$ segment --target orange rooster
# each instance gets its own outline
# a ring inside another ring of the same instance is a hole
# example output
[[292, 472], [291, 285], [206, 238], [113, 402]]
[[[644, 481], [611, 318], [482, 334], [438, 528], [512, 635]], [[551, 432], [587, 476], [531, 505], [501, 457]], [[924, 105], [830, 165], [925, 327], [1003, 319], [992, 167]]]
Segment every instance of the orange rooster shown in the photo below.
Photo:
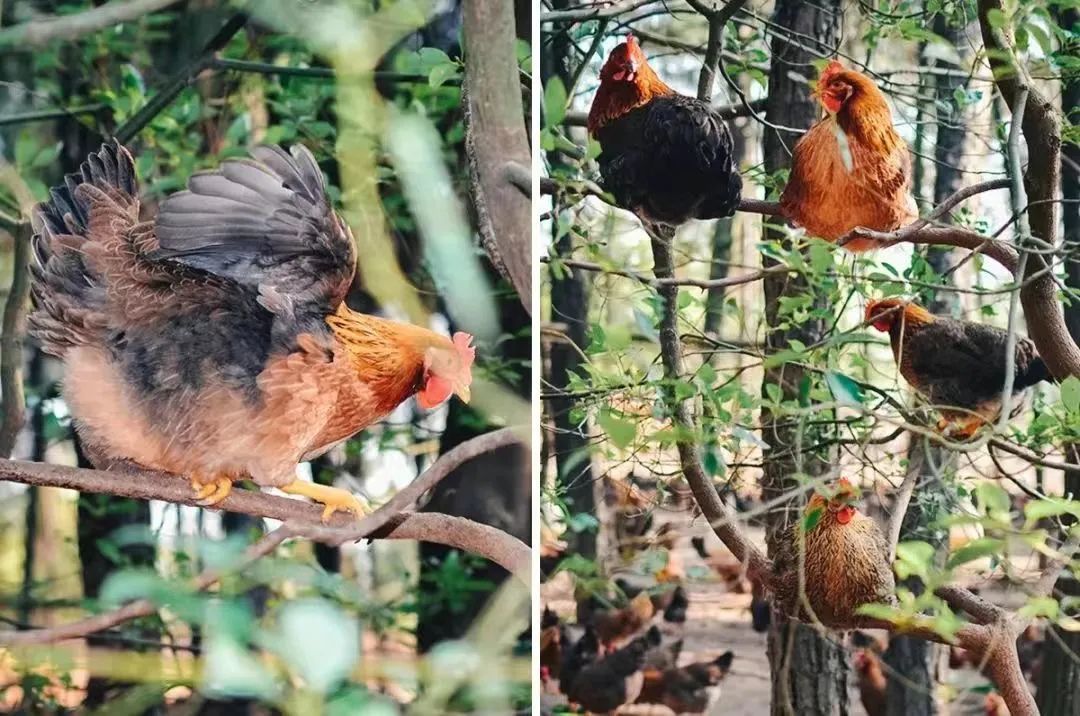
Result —
[[[789, 179], [780, 199], [782, 214], [811, 235], [834, 242], [858, 227], [879, 231], [892, 231], [918, 218], [917, 208], [911, 195], [911, 167], [907, 148], [893, 127], [890, 109], [883, 94], [870, 78], [832, 60], [820, 74], [815, 93], [827, 113], [796, 143]], [[853, 237], [843, 245], [849, 250], [859, 252], [877, 248], [877, 241]]]
[[229, 494], [234, 480], [247, 479], [322, 502], [326, 521], [336, 509], [362, 513], [367, 507], [349, 492], [296, 480], [296, 463], [316, 456], [383, 417], [412, 395], [424, 409], [435, 407], [454, 394], [468, 401], [474, 350], [466, 333], [448, 339], [427, 329], [352, 312], [343, 302], [355, 272], [356, 253], [350, 230], [331, 208], [321, 171], [307, 148], [258, 147], [250, 160], [226, 161], [218, 171], [193, 175], [186, 190], [165, 199], [155, 220], [142, 221], [133, 158], [123, 146], [110, 142], [93, 155], [35, 211], [32, 331], [45, 351], [64, 359], [64, 395], [83, 443], [100, 467], [124, 461], [189, 477], [200, 505], [215, 506]]
[[[887, 542], [881, 530], [873, 520], [859, 512], [853, 504], [858, 493], [848, 480], [840, 478], [829, 497], [815, 493], [805, 509], [806, 519], [816, 520], [802, 536], [805, 519], [795, 523], [779, 546], [775, 564], [776, 578], [774, 586], [778, 607], [787, 614], [802, 619], [810, 618], [800, 594], [799, 568], [803, 568], [805, 596], [816, 618], [824, 625], [843, 628], [849, 624], [859, 606], [866, 603], [895, 603], [895, 580], [888, 558]], [[800, 548], [804, 557], [800, 563]]]
[[[876, 329], [889, 334], [894, 357], [905, 380], [936, 407], [943, 416], [937, 428], [947, 435], [962, 438], [971, 437], [983, 424], [992, 423], [1000, 416], [1006, 369], [1007, 332], [996, 327], [933, 315], [917, 304], [899, 299], [870, 301], [866, 309], [866, 322]], [[1022, 407], [1024, 391], [1050, 377], [1047, 367], [1028, 338], [1018, 337], [1015, 342], [1013, 391], [1015, 408]]]
[[708, 103], [676, 93], [652, 70], [635, 38], [631, 35], [613, 49], [600, 72], [600, 83], [588, 115], [588, 131], [601, 144], [602, 151], [598, 158], [604, 189], [612, 194], [619, 206], [635, 212], [644, 223], [676, 226], [691, 219], [714, 219], [733, 215], [741, 197], [742, 181], [733, 160], [733, 143], [725, 122]]

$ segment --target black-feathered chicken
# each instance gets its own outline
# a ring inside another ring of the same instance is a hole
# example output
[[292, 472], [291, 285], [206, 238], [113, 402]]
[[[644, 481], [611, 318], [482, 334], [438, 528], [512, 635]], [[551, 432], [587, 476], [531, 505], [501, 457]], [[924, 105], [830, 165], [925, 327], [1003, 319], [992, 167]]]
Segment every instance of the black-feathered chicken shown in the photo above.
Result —
[[603, 188], [612, 194], [619, 205], [634, 212], [647, 224], [675, 226], [692, 219], [712, 219], [732, 216], [740, 200], [742, 181], [734, 163], [732, 139], [724, 121], [706, 102], [679, 94], [661, 80], [650, 66], [632, 34], [612, 51], [600, 73], [601, 81], [588, 116], [588, 132], [599, 141], [602, 151], [599, 157]]

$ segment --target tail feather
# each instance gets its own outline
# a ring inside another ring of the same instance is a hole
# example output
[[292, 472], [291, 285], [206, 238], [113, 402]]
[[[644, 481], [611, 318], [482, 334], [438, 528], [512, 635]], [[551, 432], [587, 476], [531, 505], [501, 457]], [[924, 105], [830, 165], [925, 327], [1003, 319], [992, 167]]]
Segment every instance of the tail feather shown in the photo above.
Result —
[[138, 212], [138, 189], [133, 160], [125, 148], [115, 141], [103, 144], [98, 152], [90, 155], [77, 172], [67, 175], [62, 183], [50, 189], [50, 200], [36, 207], [33, 216], [34, 233], [31, 239], [33, 257], [31, 294], [33, 307], [29, 320], [31, 334], [40, 340], [44, 350], [61, 357], [69, 348], [98, 341], [107, 323], [104, 312], [106, 299], [105, 286], [90, 264], [85, 246], [93, 213], [103, 200], [110, 202], [134, 223]]

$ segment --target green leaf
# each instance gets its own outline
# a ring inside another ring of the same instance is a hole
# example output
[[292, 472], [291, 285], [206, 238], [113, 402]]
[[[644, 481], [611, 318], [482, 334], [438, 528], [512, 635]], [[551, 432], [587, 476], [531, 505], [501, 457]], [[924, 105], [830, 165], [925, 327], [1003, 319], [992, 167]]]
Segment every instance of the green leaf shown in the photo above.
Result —
[[823, 516], [825, 511], [823, 507], [817, 507], [808, 511], [804, 516], [802, 526], [804, 533], [808, 533], [818, 525]]
[[633, 442], [636, 436], [636, 423], [618, 418], [609, 410], [604, 409], [599, 414], [598, 423], [611, 440], [614, 445], [619, 448], [625, 448]]
[[449, 63], [437, 65], [431, 69], [428, 75], [429, 86], [436, 88], [441, 86], [448, 80], [456, 76], [458, 72], [458, 68], [456, 64]]
[[987, 12], [987, 19], [992, 28], [1001, 28], [1006, 25], [1007, 19], [1001, 9], [993, 8]]
[[562, 81], [558, 76], [554, 76], [548, 82], [544, 90], [544, 110], [547, 126], [554, 126], [562, 123], [565, 116], [567, 103], [567, 93]]
[[897, 544], [895, 570], [898, 576], [902, 579], [915, 575], [925, 579], [934, 558], [935, 550], [933, 546], [923, 541], [904, 541]]
[[1006, 515], [1010, 512], [1011, 501], [1008, 493], [995, 482], [985, 481], [976, 486], [975, 493], [975, 500], [984, 513], [991, 515]]
[[279, 690], [278, 682], [266, 666], [247, 649], [232, 638], [212, 633], [207, 638], [205, 657], [205, 665], [201, 690], [209, 695], [272, 699]]
[[356, 620], [331, 602], [319, 599], [307, 599], [288, 603], [282, 609], [278, 618], [277, 647], [278, 654], [304, 681], [307, 687], [321, 694], [327, 694], [349, 675], [360, 660], [359, 626]]
[[1053, 597], [1047, 596], [1033, 598], [1025, 605], [1019, 609], [1018, 615], [1023, 618], [1031, 618], [1044, 617], [1050, 619], [1056, 619], [1060, 612], [1059, 604]]
[[1036, 522], [1045, 518], [1059, 516], [1065, 514], [1070, 514], [1080, 518], [1080, 501], [1053, 498], [1029, 501], [1024, 508], [1025, 517], [1030, 522]]
[[983, 537], [971, 541], [955, 551], [949, 556], [946, 567], [951, 568], [985, 557], [999, 555], [1004, 551], [1005, 543], [1002, 539]]
[[826, 382], [835, 400], [839, 403], [843, 405], [861, 406], [864, 402], [864, 396], [861, 388], [854, 380], [840, 373], [830, 371], [826, 373]]
[[1070, 376], [1061, 382], [1060, 387], [1060, 395], [1062, 404], [1066, 410], [1071, 414], [1076, 414], [1080, 413], [1080, 378], [1074, 376]]

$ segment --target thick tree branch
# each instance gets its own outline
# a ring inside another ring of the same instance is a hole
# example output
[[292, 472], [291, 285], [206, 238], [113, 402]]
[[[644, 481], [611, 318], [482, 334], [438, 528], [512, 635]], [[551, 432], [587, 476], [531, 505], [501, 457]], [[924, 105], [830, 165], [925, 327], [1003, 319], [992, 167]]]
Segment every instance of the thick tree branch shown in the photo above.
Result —
[[23, 349], [29, 289], [29, 262], [31, 227], [29, 222], [17, 224], [12, 233], [14, 243], [12, 280], [3, 311], [2, 335], [0, 335], [0, 396], [3, 402], [0, 426], [0, 457], [9, 457], [25, 421], [25, 398], [22, 373], [23, 363]]
[[115, 0], [106, 4], [71, 15], [42, 18], [0, 30], [0, 51], [12, 49], [27, 50], [44, 45], [55, 40], [73, 40], [120, 23], [131, 21], [176, 4], [178, 0]]
[[[1015, 115], [1021, 117], [1029, 169], [1024, 177], [1024, 188], [1028, 198], [1031, 235], [1044, 245], [1056, 246], [1058, 226], [1058, 203], [1054, 201], [1061, 177], [1061, 120], [1055, 107], [1032, 83], [1023, 64], [1017, 61], [1011, 28], [997, 28], [990, 20], [991, 11], [996, 11], [1007, 17], [1000, 0], [978, 0], [978, 17], [986, 52], [999, 93]], [[1080, 348], [1071, 337], [1066, 326], [1056, 283], [1043, 255], [1030, 253], [1022, 277], [1024, 285], [1020, 293], [1029, 335], [1053, 375], [1060, 379], [1073, 375], [1080, 375]], [[1015, 105], [1022, 97], [1025, 107], [1021, 113]]]
[[514, 43], [514, 3], [466, 0], [463, 6], [463, 27], [466, 61], [463, 103], [465, 107], [466, 149], [470, 173], [470, 188], [477, 216], [482, 246], [495, 266], [514, 288], [526, 309], [531, 313], [531, 192], [525, 195], [506, 172], [507, 164], [531, 167], [531, 154], [526, 131]]
[[[472, 551], [499, 564], [523, 580], [528, 578], [529, 548], [519, 540], [492, 528], [466, 520], [428, 513], [403, 512], [458, 466], [479, 455], [520, 441], [513, 429], [503, 429], [466, 441], [438, 459], [431, 467], [378, 510], [358, 521], [346, 515], [337, 514], [325, 525], [320, 522], [321, 510], [312, 503], [244, 489], [235, 489], [218, 507], [223, 510], [282, 521], [290, 525], [294, 535], [335, 545], [379, 535], [384, 538], [431, 541]], [[0, 460], [0, 479], [36, 486], [57, 487], [145, 500], [159, 500], [177, 504], [196, 505], [196, 497], [187, 480], [167, 473], [118, 469], [109, 471], [89, 470], [37, 463]]]

